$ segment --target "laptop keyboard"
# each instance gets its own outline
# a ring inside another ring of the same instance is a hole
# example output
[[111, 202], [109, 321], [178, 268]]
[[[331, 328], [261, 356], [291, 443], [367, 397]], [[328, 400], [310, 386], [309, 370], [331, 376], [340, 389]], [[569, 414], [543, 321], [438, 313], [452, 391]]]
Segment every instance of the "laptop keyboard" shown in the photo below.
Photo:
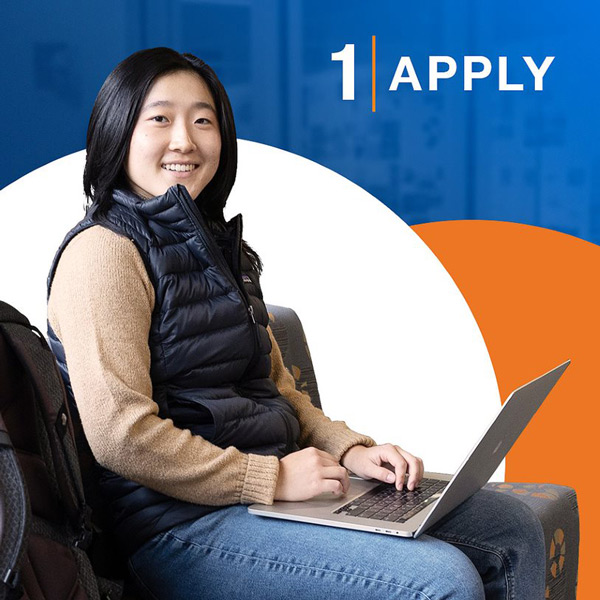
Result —
[[338, 509], [333, 514], [343, 514], [348, 516], [366, 518], [399, 523], [404, 523], [422, 509], [425, 501], [433, 495], [442, 491], [447, 485], [448, 481], [424, 478], [415, 490], [409, 491], [405, 486], [400, 492], [391, 484], [381, 484]]

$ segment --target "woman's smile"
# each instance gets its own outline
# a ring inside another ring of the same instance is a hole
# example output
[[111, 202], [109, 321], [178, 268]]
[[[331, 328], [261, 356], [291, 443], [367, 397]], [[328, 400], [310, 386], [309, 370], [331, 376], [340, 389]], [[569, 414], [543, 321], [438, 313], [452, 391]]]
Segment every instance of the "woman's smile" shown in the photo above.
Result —
[[191, 197], [195, 199], [212, 179], [218, 169], [221, 149], [221, 140], [214, 100], [204, 80], [194, 72], [180, 71], [157, 78], [148, 93], [132, 135], [125, 170], [132, 188], [138, 195], [147, 198], [164, 194], [169, 187], [178, 183], [185, 185]]
[[168, 164], [162, 164], [162, 168], [168, 171], [183, 172], [191, 172], [199, 166], [197, 164], [185, 163], [170, 163]]

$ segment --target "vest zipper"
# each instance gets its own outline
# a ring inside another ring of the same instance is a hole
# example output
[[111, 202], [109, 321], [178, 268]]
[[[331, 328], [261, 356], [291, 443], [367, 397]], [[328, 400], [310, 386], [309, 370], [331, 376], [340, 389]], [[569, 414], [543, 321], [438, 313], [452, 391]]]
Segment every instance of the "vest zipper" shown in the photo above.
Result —
[[[259, 344], [254, 311], [246, 291], [242, 285], [240, 285], [217, 245], [214, 241], [211, 235], [206, 233], [204, 220], [184, 186], [178, 185], [178, 192], [177, 196], [184, 210], [188, 215], [213, 259], [221, 269], [232, 285], [238, 291], [247, 311], [251, 325], [254, 341], [254, 358], [249, 365], [254, 364], [258, 353]], [[241, 235], [241, 231], [239, 225], [240, 214], [236, 218], [236, 242], [239, 246]]]

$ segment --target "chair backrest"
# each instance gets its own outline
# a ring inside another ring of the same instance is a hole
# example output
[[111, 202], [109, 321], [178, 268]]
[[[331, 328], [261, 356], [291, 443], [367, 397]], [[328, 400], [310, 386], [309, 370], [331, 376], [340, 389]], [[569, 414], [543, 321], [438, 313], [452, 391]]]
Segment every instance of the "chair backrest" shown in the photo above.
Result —
[[292, 309], [274, 305], [267, 305], [270, 320], [269, 324], [281, 351], [284, 364], [294, 377], [297, 389], [308, 394], [312, 402], [316, 407], [321, 408], [320, 395], [307, 341], [301, 322], [297, 315]]

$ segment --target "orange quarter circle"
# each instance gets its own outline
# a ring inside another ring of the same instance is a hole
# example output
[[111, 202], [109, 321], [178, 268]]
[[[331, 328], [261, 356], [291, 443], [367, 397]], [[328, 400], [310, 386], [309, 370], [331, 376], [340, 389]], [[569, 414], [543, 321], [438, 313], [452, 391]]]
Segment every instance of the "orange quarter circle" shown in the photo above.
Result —
[[[600, 335], [600, 247], [575, 237], [548, 229], [513, 223], [486, 221], [452, 221], [417, 225], [412, 228], [438, 257], [463, 294], [480, 328], [493, 364], [502, 398], [506, 398], [511, 390], [569, 358], [572, 364], [508, 455], [506, 465], [506, 481], [562, 484], [575, 488], [578, 498], [581, 531], [578, 600], [596, 600], [597, 592], [594, 571], [594, 541], [600, 534], [600, 517], [594, 507], [600, 485], [588, 473], [595, 472], [598, 456], [597, 441], [600, 418], [600, 400], [598, 371]], [[565, 535], [555, 541], [561, 546]], [[556, 568], [562, 569], [563, 556]]]

